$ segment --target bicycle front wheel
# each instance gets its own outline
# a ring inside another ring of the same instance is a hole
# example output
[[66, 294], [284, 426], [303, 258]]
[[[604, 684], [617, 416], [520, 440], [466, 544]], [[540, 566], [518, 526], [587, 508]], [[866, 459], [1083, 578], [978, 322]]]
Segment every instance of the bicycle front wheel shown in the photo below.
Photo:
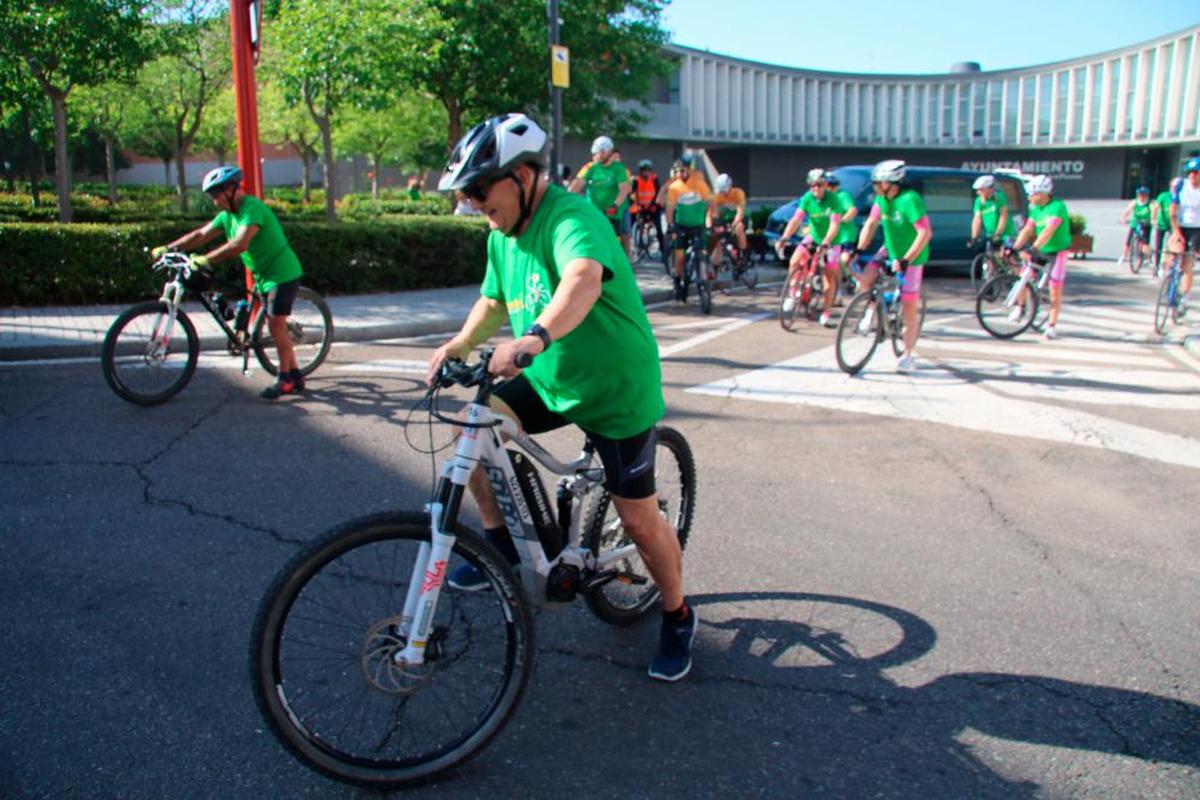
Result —
[[[892, 334], [891, 339], [893, 352], [899, 358], [904, 352], [904, 327], [903, 306], [902, 302], [898, 302], [898, 306], [895, 325], [892, 326]], [[919, 295], [918, 338], [923, 328], [926, 312], [926, 298], [923, 291]]]
[[170, 305], [162, 301], [150, 301], [130, 307], [116, 319], [106, 334], [101, 353], [101, 366], [106, 381], [116, 394], [127, 401], [144, 406], [159, 404], [173, 397], [189, 382], [196, 368], [199, 352], [199, 340], [193, 323], [182, 309], [176, 309], [174, 327], [170, 326]]
[[712, 309], [712, 298], [713, 282], [710, 275], [710, 268], [707, 259], [700, 258], [695, 261], [693, 275], [695, 275], [698, 302], [701, 312], [706, 315], [710, 314]]
[[1146, 256], [1142, 248], [1140, 240], [1135, 240], [1130, 258], [1130, 267], [1132, 274], [1138, 274], [1142, 268], [1146, 260]]
[[739, 256], [739, 261], [740, 277], [743, 284], [748, 290], [755, 290], [758, 280], [758, 271], [755, 263], [748, 253], [743, 252]]
[[881, 324], [882, 304], [868, 292], [856, 295], [847, 306], [838, 325], [836, 336], [835, 356], [840, 369], [850, 375], [856, 375], [863, 369], [872, 356], [882, 336]]
[[[299, 369], [305, 377], [318, 368], [327, 356], [332, 343], [334, 327], [331, 312], [324, 298], [312, 289], [301, 287], [287, 319], [287, 327]], [[260, 364], [267, 373], [274, 376], [278, 374], [277, 351], [275, 342], [266, 323], [267, 315], [261, 312], [256, 323], [252, 340], [255, 354]]]
[[[514, 575], [495, 548], [472, 533], [460, 529], [449, 562], [414, 576], [418, 547], [431, 539], [427, 514], [393, 513], [361, 518], [323, 535], [298, 552], [275, 580], [263, 600], [253, 626], [250, 657], [252, 686], [257, 705], [279, 743], [304, 763], [338, 780], [385, 790], [414, 784], [457, 766], [478, 753], [500, 731], [519, 702], [530, 673], [534, 651], [530, 604]], [[407, 623], [400, 618], [412, 580], [426, 580], [438, 567], [444, 576], [466, 563], [483, 573], [489, 586], [478, 592], [457, 591], [444, 583], [436, 608], [424, 665], [405, 665], [396, 658], [406, 645]]]
[[[692, 522], [697, 492], [695, 463], [690, 447], [683, 435], [672, 428], [659, 426], [655, 454], [655, 483], [658, 493], [659, 511], [675, 529], [681, 549], [685, 549]], [[599, 618], [613, 625], [628, 625], [645, 615], [662, 594], [636, 550], [631, 556], [612, 565], [619, 572], [618, 576], [587, 594], [586, 599], [590, 609]], [[632, 543], [619, 518], [608, 491], [601, 491], [585, 520], [583, 545], [599, 556]]]
[[1175, 289], [1171, 272], [1168, 272], [1161, 281], [1156, 303], [1154, 321], [1154, 329], [1160, 335], [1164, 335], [1166, 331], [1166, 324], [1174, 309], [1175, 301]]
[[1011, 339], [1028, 329], [1033, 323], [1039, 307], [1038, 294], [1035, 288], [1026, 282], [1019, 293], [1014, 291], [1019, 277], [1002, 272], [984, 284], [976, 297], [976, 316], [982, 328], [996, 338]]
[[971, 289], [973, 294], [977, 294], [979, 289], [987, 279], [987, 266], [988, 266], [986, 253], [982, 252], [974, 257], [971, 263], [970, 268]]
[[789, 278], [784, 280], [779, 299], [779, 319], [781, 327], [785, 330], [792, 330], [796, 318], [800, 310], [800, 296], [803, 283], [798, 271]]

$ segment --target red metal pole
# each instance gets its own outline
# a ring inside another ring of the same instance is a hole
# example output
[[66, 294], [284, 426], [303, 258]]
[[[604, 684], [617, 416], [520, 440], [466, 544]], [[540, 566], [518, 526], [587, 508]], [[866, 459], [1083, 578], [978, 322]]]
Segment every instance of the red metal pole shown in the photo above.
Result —
[[[231, 0], [230, 7], [233, 83], [235, 96], [238, 158], [243, 175], [242, 187], [245, 192], [262, 199], [263, 189], [256, 102], [255, 75], [259, 29], [259, 4], [251, 0]], [[247, 269], [246, 280], [248, 289], [253, 287], [253, 279]]]

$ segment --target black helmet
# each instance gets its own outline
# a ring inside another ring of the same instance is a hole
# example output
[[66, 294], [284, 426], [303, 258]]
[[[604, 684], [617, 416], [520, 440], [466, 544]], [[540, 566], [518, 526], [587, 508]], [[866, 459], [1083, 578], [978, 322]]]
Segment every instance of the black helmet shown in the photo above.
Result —
[[540, 167], [544, 162], [543, 151], [548, 136], [535, 122], [523, 114], [512, 113], [488, 119], [472, 128], [456, 145], [437, 185], [440, 191], [463, 190], [477, 181], [499, 178], [521, 164], [532, 163]]

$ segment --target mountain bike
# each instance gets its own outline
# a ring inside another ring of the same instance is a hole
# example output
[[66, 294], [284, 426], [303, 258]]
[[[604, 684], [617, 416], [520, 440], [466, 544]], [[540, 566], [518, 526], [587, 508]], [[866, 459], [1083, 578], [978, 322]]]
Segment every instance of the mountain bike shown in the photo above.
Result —
[[1123, 253], [1118, 262], [1128, 259], [1128, 265], [1132, 274], [1138, 274], [1149, 258], [1147, 251], [1149, 244], [1149, 225], [1139, 224], [1129, 228], [1125, 244], [1125, 249], [1128, 253], [1128, 257]]
[[[248, 374], [250, 351], [269, 375], [278, 375], [277, 352], [263, 313], [256, 313], [247, 290], [232, 285], [221, 287], [210, 274], [193, 268], [190, 256], [169, 250], [155, 261], [152, 268], [167, 273], [160, 299], [140, 303], [125, 310], [110, 326], [101, 349], [101, 365], [106, 382], [119, 397], [143, 407], [163, 403], [183, 389], [192, 377], [199, 359], [200, 341], [194, 324], [181, 305], [186, 290], [191, 290], [219, 326], [227, 340], [229, 354], [242, 356], [242, 374]], [[332, 317], [326, 301], [313, 290], [301, 286], [287, 323], [300, 371], [307, 376], [323, 362], [330, 349], [333, 333]]]
[[[905, 282], [903, 273], [891, 273], [883, 263], [869, 257], [860, 257], [851, 268], [859, 275], [867, 265], [873, 264], [879, 268], [880, 274], [869, 290], [856, 294], [846, 308], [839, 323], [836, 334], [835, 358], [840, 369], [850, 375], [856, 375], [866, 366], [880, 342], [887, 338], [891, 339], [893, 353], [898, 357], [904, 353], [904, 324], [901, 295]], [[923, 290], [919, 302], [918, 336], [924, 322], [927, 302]]]
[[699, 306], [702, 313], [706, 315], [712, 312], [712, 292], [714, 283], [711, 264], [706, 246], [704, 229], [679, 235], [687, 235], [688, 241], [685, 252], [683, 276], [683, 300], [685, 301], [691, 285], [695, 284]]
[[980, 287], [989, 280], [1002, 272], [1009, 271], [1015, 272], [1019, 265], [1003, 254], [1003, 243], [998, 239], [984, 239], [982, 250], [972, 260], [970, 269], [971, 287], [972, 292], [977, 294]]
[[633, 235], [635, 262], [665, 260], [659, 240], [658, 232], [653, 219], [648, 212], [640, 211], [635, 218]]
[[[303, 547], [277, 576], [261, 603], [253, 626], [250, 661], [253, 692], [262, 715], [281, 744], [305, 764], [337, 779], [381, 789], [412, 785], [457, 766], [478, 753], [498, 734], [519, 704], [534, 664], [533, 608], [568, 604], [581, 595], [596, 616], [613, 625], [627, 625], [649, 613], [661, 594], [624, 529], [602, 484], [604, 473], [588, 440], [576, 460], [561, 463], [506, 417], [494, 414], [487, 402], [496, 385], [486, 370], [492, 351], [484, 349], [476, 364], [447, 360], [427, 398], [431, 416], [462, 427], [454, 455], [443, 464], [430, 501], [423, 510], [382, 513], [347, 522]], [[675, 526], [681, 548], [686, 546], [696, 501], [696, 467], [687, 440], [673, 428], [657, 428], [656, 475], [661, 513]], [[506, 520], [521, 562], [512, 567], [493, 545], [462, 524], [459, 515], [470, 473], [481, 466]], [[443, 417], [436, 409], [437, 392], [452, 385], [476, 389], [463, 421]], [[470, 564], [486, 578], [487, 587], [477, 591], [458, 590], [444, 580], [463, 564]], [[535, 461], [559, 477], [553, 499], [544, 490]]]
[[717, 239], [716, 247], [722, 254], [720, 272], [726, 275], [726, 280], [722, 281], [726, 295], [730, 292], [734, 283], [740, 281], [747, 289], [752, 290], [757, 286], [758, 272], [748, 250], [740, 250], [737, 246], [736, 236], [730, 228], [723, 225], [714, 227], [713, 232]]
[[1154, 321], [1154, 329], [1160, 335], [1165, 335], [1168, 319], [1175, 324], [1180, 324], [1180, 306], [1181, 294], [1180, 289], [1182, 256], [1177, 253], [1170, 255], [1170, 262], [1163, 275], [1161, 280], [1156, 303]]
[[802, 311], [807, 319], [813, 320], [819, 317], [823, 303], [826, 276], [823, 267], [825, 252], [824, 248], [818, 247], [788, 275], [781, 288], [779, 299], [779, 321], [784, 330], [792, 330], [797, 316]]
[[1041, 307], [1050, 308], [1050, 298], [1048, 282], [1049, 271], [1041, 260], [1032, 256], [1026, 251], [1021, 254], [1022, 266], [1018, 273], [1004, 272], [995, 276], [981, 287], [976, 298], [976, 316], [982, 328], [994, 337], [1001, 339], [1013, 338], [1031, 327], [1039, 331], [1043, 329], [1048, 313]]

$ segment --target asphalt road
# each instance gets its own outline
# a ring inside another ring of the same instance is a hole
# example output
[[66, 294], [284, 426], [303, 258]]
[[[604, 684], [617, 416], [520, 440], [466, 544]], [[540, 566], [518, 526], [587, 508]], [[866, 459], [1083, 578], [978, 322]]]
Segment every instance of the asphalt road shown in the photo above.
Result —
[[[696, 522], [685, 556], [687, 590], [701, 618], [693, 674], [677, 685], [657, 684], [644, 675], [657, 635], [655, 622], [610, 629], [578, 605], [538, 616], [536, 672], [521, 708], [492, 746], [449, 778], [403, 794], [414, 797], [988, 797], [1200, 797], [1200, 548], [1196, 480], [1200, 473], [1200, 363], [1182, 347], [1147, 341], [1153, 286], [1102, 264], [1073, 271], [1062, 341], [1001, 343], [978, 336], [962, 280], [933, 279], [921, 371], [897, 377], [891, 352], [879, 352], [863, 378], [847, 380], [833, 365], [832, 333], [807, 323], [791, 334], [779, 329], [772, 291], [718, 297], [712, 318], [670, 303], [650, 310], [663, 351], [669, 423], [688, 436], [701, 472]], [[419, 507], [431, 485], [431, 459], [406, 445], [429, 436], [422, 417], [409, 417], [433, 339], [337, 346], [306, 397], [268, 405], [254, 396], [267, 381], [208, 359], [182, 394], [160, 408], [133, 408], [108, 391], [95, 362], [5, 367], [0, 376], [0, 796], [18, 798], [361, 797], [367, 792], [329, 781], [289, 757], [264, 729], [251, 697], [246, 665], [250, 624], [266, 585], [299, 545], [344, 520], [376, 511]], [[559, 432], [544, 441], [567, 456], [578, 446], [574, 435]]]

